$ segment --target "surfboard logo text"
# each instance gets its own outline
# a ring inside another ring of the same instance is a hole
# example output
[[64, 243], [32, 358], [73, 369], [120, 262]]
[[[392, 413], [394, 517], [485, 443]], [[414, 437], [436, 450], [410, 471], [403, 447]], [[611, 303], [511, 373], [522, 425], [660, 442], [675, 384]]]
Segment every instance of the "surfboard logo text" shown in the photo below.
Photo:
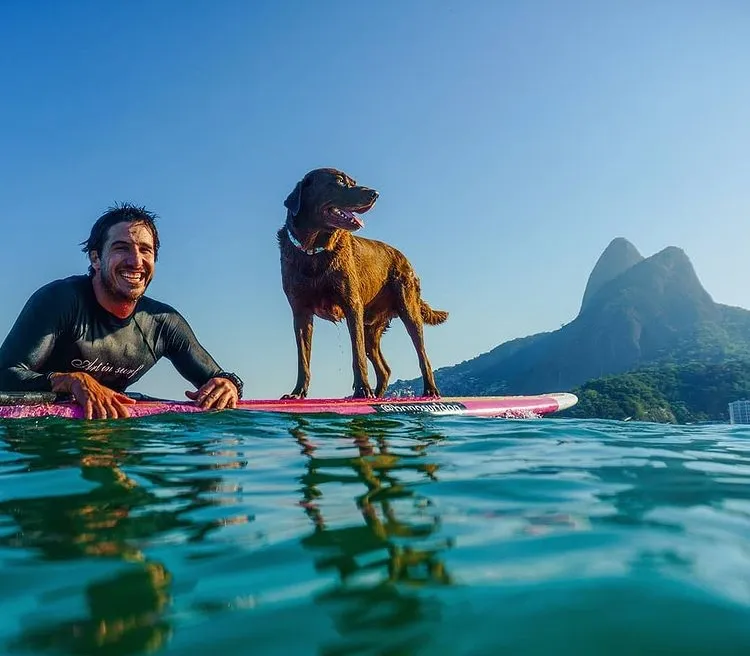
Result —
[[409, 403], [381, 403], [373, 405], [376, 411], [380, 413], [418, 413], [441, 414], [446, 414], [461, 413], [467, 409], [463, 404], [457, 403], [431, 402], [411, 402]]

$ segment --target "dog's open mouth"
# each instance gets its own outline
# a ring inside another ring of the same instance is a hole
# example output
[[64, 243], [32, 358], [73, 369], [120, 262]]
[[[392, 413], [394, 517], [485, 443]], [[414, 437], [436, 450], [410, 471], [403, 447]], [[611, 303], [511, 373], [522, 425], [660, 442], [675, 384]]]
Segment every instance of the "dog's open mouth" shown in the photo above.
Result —
[[330, 227], [352, 231], [358, 230], [364, 226], [362, 219], [358, 216], [356, 212], [365, 212], [370, 209], [370, 205], [360, 208], [346, 209], [330, 206], [325, 209], [325, 213]]

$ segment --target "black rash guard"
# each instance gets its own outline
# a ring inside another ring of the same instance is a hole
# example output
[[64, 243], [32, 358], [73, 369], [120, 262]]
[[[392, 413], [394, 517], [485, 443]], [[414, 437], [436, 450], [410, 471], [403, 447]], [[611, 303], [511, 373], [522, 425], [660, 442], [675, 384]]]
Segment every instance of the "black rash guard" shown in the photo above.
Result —
[[144, 296], [138, 301], [135, 311], [129, 318], [120, 319], [105, 310], [96, 300], [91, 279], [84, 274], [55, 281], [43, 286], [30, 297], [0, 349], [0, 391], [51, 391], [50, 373], [86, 372], [109, 388], [122, 392], [137, 381], [163, 356], [168, 358], [182, 376], [198, 388], [223, 371], [200, 344], [186, 321], [173, 307]]

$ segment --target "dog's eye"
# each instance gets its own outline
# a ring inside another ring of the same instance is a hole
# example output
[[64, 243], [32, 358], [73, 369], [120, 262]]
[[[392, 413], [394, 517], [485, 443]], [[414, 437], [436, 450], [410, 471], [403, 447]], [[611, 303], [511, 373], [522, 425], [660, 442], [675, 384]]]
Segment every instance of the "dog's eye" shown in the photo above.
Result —
[[337, 179], [337, 183], [341, 186], [347, 187], [349, 186], [347, 181], [342, 177], [338, 177]]

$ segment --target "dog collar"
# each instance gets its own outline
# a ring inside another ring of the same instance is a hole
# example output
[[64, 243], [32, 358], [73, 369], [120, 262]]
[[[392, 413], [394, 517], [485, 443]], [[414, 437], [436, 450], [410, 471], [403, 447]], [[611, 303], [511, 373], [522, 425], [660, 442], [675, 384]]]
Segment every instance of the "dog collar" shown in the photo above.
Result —
[[308, 255], [314, 255], [322, 252], [326, 250], [325, 247], [316, 247], [309, 249], [305, 249], [298, 239], [295, 238], [288, 226], [286, 226], [286, 231], [290, 240], [295, 247], [301, 251]]

